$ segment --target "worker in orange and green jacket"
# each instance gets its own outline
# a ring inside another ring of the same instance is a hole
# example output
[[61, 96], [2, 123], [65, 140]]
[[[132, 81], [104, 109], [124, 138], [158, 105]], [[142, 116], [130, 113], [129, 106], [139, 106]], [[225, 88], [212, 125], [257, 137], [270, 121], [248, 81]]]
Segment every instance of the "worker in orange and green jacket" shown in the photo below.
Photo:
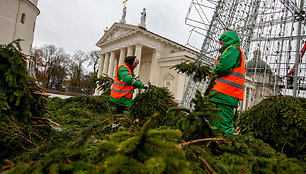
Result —
[[223, 130], [225, 136], [233, 133], [233, 120], [234, 110], [238, 105], [238, 101], [243, 100], [244, 95], [245, 79], [245, 64], [243, 52], [240, 48], [240, 41], [238, 36], [236, 32], [232, 31], [227, 31], [219, 38], [219, 42], [221, 45], [220, 53], [221, 53], [216, 62], [216, 64], [212, 71], [212, 75], [217, 75], [216, 82], [212, 89], [212, 93], [219, 92], [221, 93], [217, 95], [209, 100], [214, 103], [215, 103], [217, 108], [224, 110], [217, 112], [218, 115], [222, 116], [222, 119], [215, 120], [215, 129], [219, 130]]
[[134, 74], [133, 70], [136, 68], [139, 63], [139, 60], [135, 57], [137, 56], [129, 56], [125, 58], [125, 64], [119, 65], [116, 69], [116, 73], [113, 84], [111, 88], [110, 99], [112, 101], [116, 104], [116, 114], [123, 114], [124, 109], [127, 107], [131, 107], [132, 103], [132, 97], [134, 90], [134, 88], [144, 89], [148, 89], [148, 85], [145, 85], [139, 81], [138, 81], [134, 78]]

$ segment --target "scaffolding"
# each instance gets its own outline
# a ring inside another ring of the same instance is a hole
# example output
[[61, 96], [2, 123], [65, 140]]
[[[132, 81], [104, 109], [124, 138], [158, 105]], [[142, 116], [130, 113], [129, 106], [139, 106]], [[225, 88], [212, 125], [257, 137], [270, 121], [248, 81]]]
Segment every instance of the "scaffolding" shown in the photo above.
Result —
[[[232, 30], [237, 32], [239, 36], [242, 49], [245, 55], [246, 62], [246, 83], [245, 98], [240, 109], [244, 110], [258, 103], [267, 96], [276, 95], [289, 95], [299, 97], [306, 97], [306, 64], [305, 62], [306, 58], [302, 58], [302, 52], [303, 46], [306, 42], [306, 37], [305, 33], [306, 27], [306, 7], [303, 0], [296, 1], [284, 0], [267, 0], [263, 1], [257, 0], [192, 0], [185, 19], [185, 24], [192, 27], [188, 40], [186, 45], [200, 51], [196, 61], [209, 65], [213, 67], [216, 59], [219, 55], [218, 49], [219, 49], [218, 39], [225, 31]], [[191, 108], [191, 100], [194, 96], [196, 88], [203, 92], [207, 85], [207, 81], [199, 82], [194, 82], [191, 76], [188, 82], [181, 104], [182, 107]], [[199, 40], [203, 41], [200, 46]]]

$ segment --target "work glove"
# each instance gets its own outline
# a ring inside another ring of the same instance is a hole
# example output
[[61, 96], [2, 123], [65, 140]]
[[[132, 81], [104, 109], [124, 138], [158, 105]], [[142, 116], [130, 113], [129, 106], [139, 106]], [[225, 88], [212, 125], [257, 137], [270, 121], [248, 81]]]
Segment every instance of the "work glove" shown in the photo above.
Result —
[[149, 88], [149, 86], [148, 85], [144, 85], [143, 89], [148, 90]]

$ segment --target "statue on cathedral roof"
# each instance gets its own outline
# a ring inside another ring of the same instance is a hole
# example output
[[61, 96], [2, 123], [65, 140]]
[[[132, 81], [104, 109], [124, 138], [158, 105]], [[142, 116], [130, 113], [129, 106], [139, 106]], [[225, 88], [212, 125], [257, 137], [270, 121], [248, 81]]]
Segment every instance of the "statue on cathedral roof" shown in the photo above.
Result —
[[144, 7], [143, 10], [141, 13], [141, 17], [140, 24], [138, 26], [141, 28], [146, 29], [146, 23], [145, 25], [146, 19], [146, 10]]
[[120, 23], [124, 23], [125, 25], [126, 21], [125, 19], [126, 17], [126, 10], [127, 12], [126, 7], [124, 7], [123, 9], [122, 16], [122, 20], [121, 18]]
[[128, 0], [124, 0], [123, 2], [124, 6], [122, 14], [122, 19], [118, 22], [123, 23], [125, 24], [126, 22], [125, 17], [126, 19], [126, 10], [127, 12], [126, 4]]

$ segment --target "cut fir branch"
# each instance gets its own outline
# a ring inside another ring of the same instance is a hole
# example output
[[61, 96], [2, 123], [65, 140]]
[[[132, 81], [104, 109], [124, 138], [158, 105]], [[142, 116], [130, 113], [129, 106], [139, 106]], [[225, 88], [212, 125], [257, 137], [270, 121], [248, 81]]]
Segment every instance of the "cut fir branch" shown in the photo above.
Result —
[[145, 91], [139, 94], [134, 98], [130, 111], [129, 115], [132, 121], [139, 120], [138, 125], [142, 126], [154, 113], [159, 113], [159, 115], [157, 123], [153, 125], [154, 127], [165, 126], [171, 127], [172, 126], [174, 127], [178, 118], [176, 117], [169, 116], [166, 112], [169, 108], [174, 107], [178, 105], [174, 100], [174, 98], [168, 90], [169, 89], [159, 87], [152, 85], [150, 85], [150, 90]]
[[182, 118], [177, 122], [177, 128], [183, 132], [183, 138], [186, 140], [197, 139], [208, 138], [216, 136], [212, 129], [210, 128], [214, 126], [214, 120], [218, 119], [220, 116], [215, 113], [221, 110], [215, 108], [215, 104], [209, 101], [212, 97], [214, 97], [220, 93], [209, 94], [215, 82], [216, 77], [212, 76], [210, 80], [209, 84], [203, 96], [199, 90], [197, 90], [195, 96], [192, 100], [192, 102], [194, 105], [194, 109], [189, 111], [188, 109], [182, 108], [177, 109], [173, 108], [169, 109], [167, 113], [174, 115], [178, 115]]
[[[116, 155], [106, 159], [104, 164], [99, 172], [106, 173], [122, 173], [126, 172], [147, 173], [191, 173], [188, 162], [186, 162], [185, 155], [184, 151], [180, 148], [175, 140], [181, 135], [179, 131], [175, 130], [161, 129], [150, 129], [154, 123], [158, 120], [158, 114], [154, 114], [142, 127], [140, 132], [119, 132], [111, 136], [108, 141], [104, 141], [103, 143], [117, 144], [115, 148]], [[124, 136], [123, 140], [120, 135]], [[118, 143], [117, 139], [121, 139]], [[127, 136], [128, 133], [131, 136]]]
[[174, 68], [179, 72], [186, 74], [188, 76], [192, 77], [195, 82], [200, 82], [204, 80], [206, 80], [207, 76], [209, 76], [212, 68], [207, 65], [203, 65], [198, 61], [193, 62], [185, 61], [170, 68], [170, 69]]
[[184, 147], [189, 145], [192, 144], [205, 141], [222, 141], [226, 143], [231, 143], [229, 142], [224, 138], [220, 137], [216, 137], [214, 138], [208, 138], [193, 140], [186, 142], [180, 144], [180, 147]]
[[109, 75], [103, 74], [101, 76], [97, 77], [96, 76], [92, 78], [92, 80], [98, 87], [98, 89], [105, 92], [110, 90], [111, 86], [113, 83], [113, 79], [108, 76]]

